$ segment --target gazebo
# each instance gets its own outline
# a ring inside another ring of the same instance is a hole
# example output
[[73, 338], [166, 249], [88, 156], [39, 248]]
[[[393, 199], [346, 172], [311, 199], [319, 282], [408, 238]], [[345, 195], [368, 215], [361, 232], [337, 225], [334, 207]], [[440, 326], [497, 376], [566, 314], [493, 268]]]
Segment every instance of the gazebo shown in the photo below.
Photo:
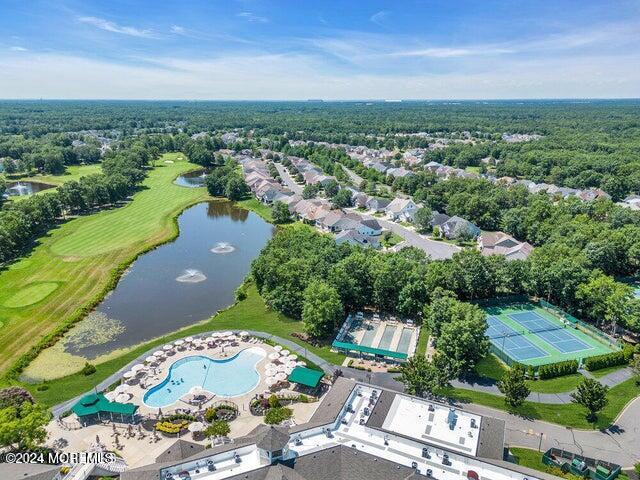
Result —
[[324, 375], [324, 372], [317, 370], [299, 366], [296, 366], [293, 370], [288, 377], [288, 381], [308, 388], [313, 389], [317, 388], [320, 382]]
[[136, 420], [134, 417], [138, 407], [134, 404], [128, 403], [111, 402], [101, 393], [89, 394], [81, 398], [71, 409], [79, 418], [96, 417], [100, 422], [104, 418], [108, 418], [114, 421], [114, 414], [119, 417], [122, 423], [132, 423]]

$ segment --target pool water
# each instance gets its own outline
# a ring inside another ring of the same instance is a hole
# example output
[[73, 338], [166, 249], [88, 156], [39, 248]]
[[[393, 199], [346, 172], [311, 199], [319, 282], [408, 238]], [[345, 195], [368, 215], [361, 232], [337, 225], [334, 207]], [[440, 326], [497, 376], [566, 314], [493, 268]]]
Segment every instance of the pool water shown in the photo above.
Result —
[[249, 348], [228, 359], [216, 360], [200, 355], [189, 356], [176, 361], [171, 366], [167, 377], [159, 384], [151, 388], [145, 393], [143, 401], [148, 406], [158, 408], [165, 407], [174, 403], [189, 392], [191, 388], [198, 386], [219, 397], [229, 398], [239, 396], [249, 392], [258, 385], [260, 377], [256, 368], [257, 363], [267, 355], [262, 348]]

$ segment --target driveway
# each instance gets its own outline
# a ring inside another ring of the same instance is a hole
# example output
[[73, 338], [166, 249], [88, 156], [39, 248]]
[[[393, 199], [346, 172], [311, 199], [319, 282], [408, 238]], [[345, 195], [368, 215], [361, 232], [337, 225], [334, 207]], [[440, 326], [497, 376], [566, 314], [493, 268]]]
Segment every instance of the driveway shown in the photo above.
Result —
[[277, 163], [273, 162], [284, 183], [290, 190], [296, 194], [301, 195], [302, 193], [303, 187], [296, 183], [287, 170], [281, 163]]
[[453, 254], [461, 250], [459, 247], [443, 242], [434, 241], [419, 234], [414, 231], [394, 222], [381, 218], [366, 214], [361, 214], [365, 218], [377, 220], [382, 227], [402, 237], [408, 245], [418, 248], [426, 252], [433, 260], [446, 259], [451, 258]]

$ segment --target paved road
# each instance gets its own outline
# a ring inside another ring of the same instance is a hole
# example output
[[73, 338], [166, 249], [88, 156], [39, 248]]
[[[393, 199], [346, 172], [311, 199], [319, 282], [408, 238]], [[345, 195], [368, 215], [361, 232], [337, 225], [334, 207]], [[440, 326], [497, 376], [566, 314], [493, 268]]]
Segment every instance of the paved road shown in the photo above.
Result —
[[285, 184], [288, 188], [296, 194], [301, 195], [302, 193], [303, 187], [295, 182], [295, 181], [291, 176], [285, 167], [280, 163], [274, 163], [274, 164]]
[[425, 237], [397, 223], [381, 218], [366, 214], [361, 214], [365, 218], [374, 219], [378, 221], [383, 228], [390, 230], [403, 238], [408, 245], [418, 248], [426, 252], [433, 260], [451, 258], [453, 254], [461, 250], [459, 247], [448, 243], [435, 241]]

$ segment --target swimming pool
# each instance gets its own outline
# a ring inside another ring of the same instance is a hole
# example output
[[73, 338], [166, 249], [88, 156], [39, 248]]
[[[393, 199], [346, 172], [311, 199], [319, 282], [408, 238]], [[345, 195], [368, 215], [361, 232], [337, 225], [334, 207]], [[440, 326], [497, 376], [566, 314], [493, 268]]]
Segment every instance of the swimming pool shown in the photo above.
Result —
[[220, 360], [215, 360], [205, 356], [197, 355], [189, 356], [176, 361], [171, 365], [167, 377], [160, 383], [149, 389], [145, 394], [143, 400], [146, 405], [157, 408], [165, 407], [174, 403], [189, 392], [191, 388], [198, 386], [220, 397], [228, 398], [242, 395], [250, 391], [258, 385], [260, 377], [256, 368], [257, 363], [265, 357], [266, 353], [263, 349], [254, 347], [243, 350], [231, 358]]

